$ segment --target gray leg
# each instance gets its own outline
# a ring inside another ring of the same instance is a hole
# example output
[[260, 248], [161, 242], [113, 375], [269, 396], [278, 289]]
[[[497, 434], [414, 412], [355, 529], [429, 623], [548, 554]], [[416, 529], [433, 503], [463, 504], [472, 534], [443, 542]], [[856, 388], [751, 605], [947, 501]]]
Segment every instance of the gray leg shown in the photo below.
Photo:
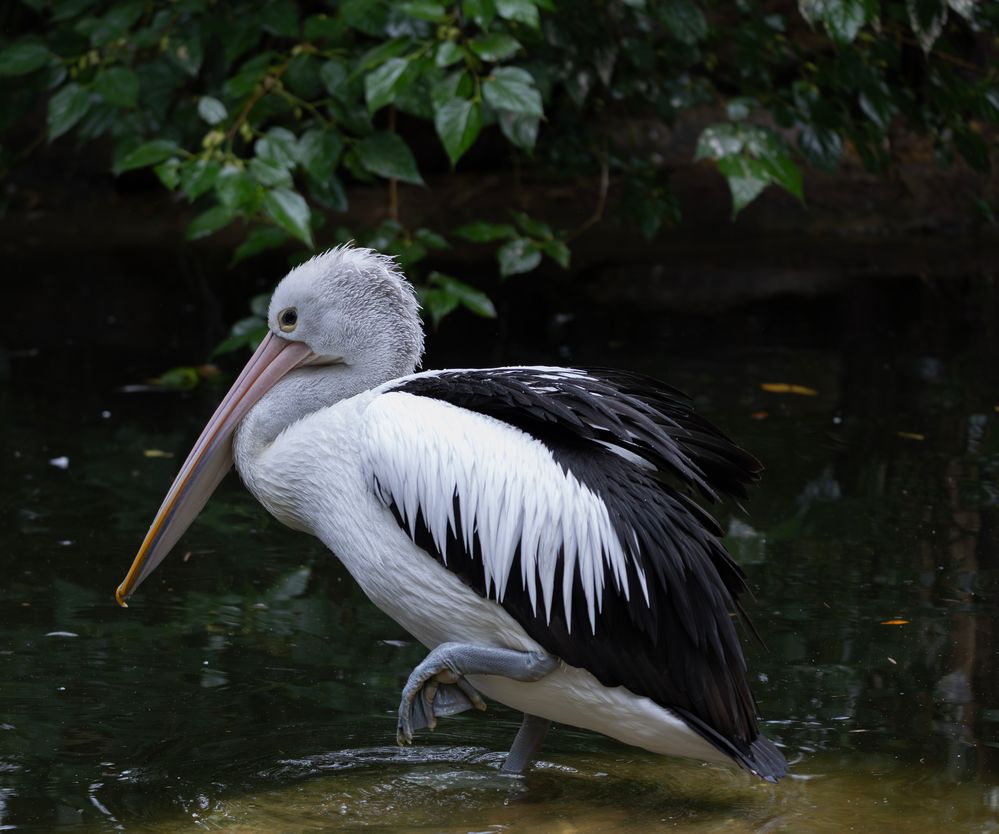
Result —
[[[537, 681], [556, 669], [559, 663], [555, 658], [542, 652], [525, 652], [494, 647], [486, 647], [451, 642], [438, 645], [411, 673], [403, 691], [399, 711], [397, 742], [401, 745], [412, 743], [413, 731], [424, 725], [433, 729], [436, 725], [436, 709], [439, 699], [443, 708], [439, 715], [452, 714], [466, 708], [450, 687], [457, 687], [471, 706], [485, 710], [485, 703], [464, 678], [465, 675], [478, 674], [496, 675], [527, 682]], [[438, 698], [440, 685], [448, 687], [446, 699]]]
[[501, 769], [502, 773], [512, 775], [520, 775], [530, 763], [536, 754], [550, 727], [550, 720], [525, 713], [523, 721], [508, 755]]

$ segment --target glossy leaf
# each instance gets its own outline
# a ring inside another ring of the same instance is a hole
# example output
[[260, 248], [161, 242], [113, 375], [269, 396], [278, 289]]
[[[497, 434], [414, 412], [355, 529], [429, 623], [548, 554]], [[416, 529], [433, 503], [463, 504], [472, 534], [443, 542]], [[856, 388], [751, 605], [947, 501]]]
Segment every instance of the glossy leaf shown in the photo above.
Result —
[[[47, 118], [48, 138], [50, 142], [61, 136], [74, 127], [86, 113], [90, 106], [90, 92], [77, 83], [71, 82], [54, 94], [49, 101]], [[153, 161], [160, 161], [161, 158]]]
[[435, 111], [435, 128], [453, 166], [475, 141], [482, 127], [481, 106], [476, 102], [464, 99], [454, 99]]
[[140, 81], [138, 75], [130, 69], [123, 67], [111, 67], [97, 73], [94, 79], [94, 90], [107, 103], [118, 107], [129, 108], [135, 107], [138, 103], [140, 88]]
[[460, 45], [452, 41], [446, 41], [439, 44], [435, 52], [435, 65], [442, 68], [449, 66], [461, 60], [464, 56], [464, 51]]
[[228, 113], [224, 104], [217, 99], [209, 96], [202, 96], [198, 102], [198, 112], [201, 118], [210, 125], [215, 125], [224, 121], [227, 117]]
[[516, 39], [509, 35], [501, 33], [496, 33], [474, 39], [469, 42], [469, 48], [481, 59], [492, 62], [505, 60], [521, 50], [521, 45]]
[[213, 189], [221, 171], [221, 165], [214, 160], [198, 159], [183, 166], [181, 170], [181, 187], [191, 202]]
[[489, 318], [496, 318], [495, 306], [486, 294], [463, 282], [451, 276], [435, 271], [430, 274], [429, 281], [432, 285], [438, 286], [458, 301], [464, 307], [480, 317]]
[[571, 254], [568, 246], [563, 240], [551, 239], [553, 240], [544, 241], [539, 244], [541, 251], [546, 255], [551, 258], [564, 269], [569, 269]]
[[504, 244], [498, 251], [497, 256], [501, 276], [506, 277], [516, 274], [520, 274], [532, 271], [540, 264], [542, 256], [541, 252], [536, 243], [526, 238], [516, 238]]
[[704, 39], [707, 33], [707, 22], [701, 9], [695, 0], [669, 0], [660, 4], [658, 8], [659, 17], [673, 36], [684, 43], [692, 45]]
[[531, 0], [495, 0], [496, 13], [502, 18], [524, 24], [532, 28], [539, 28], [540, 20], [537, 4]]
[[[247, 236], [244, 242], [238, 246], [234, 252], [230, 265], [235, 265], [248, 258], [260, 253], [282, 246], [290, 240], [289, 234], [282, 228], [267, 226], [253, 229]], [[255, 307], [254, 312], [260, 315], [262, 314]], [[266, 304], [262, 313], [266, 315]], [[265, 299], [270, 297], [265, 295]]]
[[358, 159], [365, 170], [382, 177], [398, 179], [408, 183], [419, 185], [424, 185], [411, 150], [397, 134], [385, 132], [379, 132], [356, 144], [355, 149]]
[[234, 219], [232, 214], [223, 206], [219, 205], [208, 210], [196, 217], [187, 227], [186, 236], [188, 240], [196, 240], [212, 234], [229, 224]]
[[454, 234], [469, 242], [485, 243], [508, 239], [517, 237], [517, 231], [513, 226], [507, 223], [489, 223], [482, 221], [474, 221], [455, 230]]
[[523, 115], [540, 117], [544, 114], [541, 95], [535, 85], [533, 77], [524, 69], [513, 67], [503, 67], [495, 70], [483, 84], [483, 95], [490, 105], [499, 110], [504, 110]]
[[266, 193], [263, 200], [263, 208], [266, 214], [274, 220], [280, 227], [312, 248], [314, 247], [310, 222], [311, 214], [308, 204], [302, 196], [290, 188], [277, 188]]
[[462, 0], [461, 7], [463, 16], [472, 20], [479, 26], [484, 29], [488, 29], [496, 15], [496, 4], [495, 0]]
[[177, 145], [173, 140], [157, 139], [140, 145], [118, 161], [114, 169], [116, 173], [121, 173], [126, 171], [150, 166], [160, 162], [176, 153]]
[[501, 111], [498, 115], [499, 124], [502, 132], [509, 142], [525, 151], [530, 152], [534, 149], [540, 128], [540, 119], [534, 116], [506, 111]]
[[32, 72], [46, 65], [53, 56], [49, 49], [43, 45], [35, 43], [15, 43], [0, 51], [0, 77], [11, 77], [24, 75]]
[[410, 61], [404, 58], [391, 58], [367, 74], [365, 78], [365, 96], [369, 112], [374, 112], [393, 101], [400, 89], [406, 81], [406, 73], [410, 66]]
[[339, 134], [334, 129], [314, 128], [305, 133], [298, 141], [297, 156], [308, 173], [317, 180], [324, 181], [332, 176], [343, 151], [344, 143]]

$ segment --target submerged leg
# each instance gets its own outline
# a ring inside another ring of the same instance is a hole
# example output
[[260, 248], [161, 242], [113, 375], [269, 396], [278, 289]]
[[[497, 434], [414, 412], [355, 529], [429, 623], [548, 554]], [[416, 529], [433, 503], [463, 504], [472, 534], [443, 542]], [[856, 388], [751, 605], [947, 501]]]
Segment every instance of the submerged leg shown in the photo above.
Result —
[[[537, 681], [556, 669], [559, 663], [555, 658], [542, 652], [528, 652], [492, 647], [486, 647], [452, 642], [439, 645], [413, 670], [403, 690], [399, 711], [397, 742], [401, 745], [412, 743], [413, 731], [424, 726], [435, 728], [437, 715], [453, 714], [473, 706], [478, 709], [485, 709], [485, 703], [464, 678], [465, 675], [478, 674], [496, 675], [527, 682]], [[442, 684], [446, 696], [441, 695]]]
[[520, 775], [534, 758], [550, 727], [551, 722], [547, 719], [525, 713], [524, 719], [505, 762], [501, 768], [501, 772], [510, 775]]

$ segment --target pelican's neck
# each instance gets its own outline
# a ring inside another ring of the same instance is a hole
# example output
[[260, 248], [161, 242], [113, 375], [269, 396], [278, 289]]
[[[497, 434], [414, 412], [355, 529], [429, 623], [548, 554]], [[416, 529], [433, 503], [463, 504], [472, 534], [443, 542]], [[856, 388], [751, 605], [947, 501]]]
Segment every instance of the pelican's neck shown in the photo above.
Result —
[[306, 366], [293, 371], [274, 385], [247, 414], [240, 424], [234, 437], [233, 446], [236, 467], [245, 478], [248, 468], [263, 450], [269, 446], [284, 429], [306, 416], [395, 378], [412, 372], [413, 368], [399, 368], [379, 364]]

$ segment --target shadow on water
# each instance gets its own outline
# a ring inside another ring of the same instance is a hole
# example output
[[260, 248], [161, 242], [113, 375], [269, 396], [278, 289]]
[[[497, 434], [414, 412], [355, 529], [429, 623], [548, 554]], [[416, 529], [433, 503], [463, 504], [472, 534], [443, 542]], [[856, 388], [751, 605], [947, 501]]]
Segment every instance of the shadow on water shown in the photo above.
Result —
[[[496, 770], [519, 720], [497, 705], [483, 715], [454, 717], [409, 751], [391, 747], [398, 691], [423, 650], [367, 602], [335, 560], [313, 541], [270, 520], [233, 479], [127, 611], [118, 611], [111, 597], [179, 461], [220, 393], [121, 395], [111, 364], [79, 376], [43, 356], [11, 358], [11, 381], [0, 388], [4, 477], [0, 487], [0, 830], [109, 832], [389, 830], [545, 831], [999, 832], [999, 396], [995, 387], [996, 320], [985, 315], [961, 333], [939, 328], [929, 303], [885, 333], [847, 303], [827, 322], [818, 313], [784, 340], [786, 304], [753, 310], [726, 341], [720, 324], [702, 344], [675, 335], [700, 326], [678, 317], [647, 317], [638, 325], [578, 310], [576, 335], [504, 341], [500, 361], [554, 361], [617, 365], [655, 374], [694, 394], [697, 406], [766, 462], [767, 474], [746, 515], [730, 507], [716, 509], [734, 556], [746, 567], [755, 596], [747, 605], [769, 649], [745, 643], [767, 733], [785, 747], [794, 775], [774, 788], [727, 769], [655, 757], [570, 728], [556, 728], [544, 746], [542, 763], [524, 779], [503, 778]], [[431, 365], [466, 364], [481, 344], [431, 355]], [[793, 384], [809, 390], [765, 390], [768, 383]]]

